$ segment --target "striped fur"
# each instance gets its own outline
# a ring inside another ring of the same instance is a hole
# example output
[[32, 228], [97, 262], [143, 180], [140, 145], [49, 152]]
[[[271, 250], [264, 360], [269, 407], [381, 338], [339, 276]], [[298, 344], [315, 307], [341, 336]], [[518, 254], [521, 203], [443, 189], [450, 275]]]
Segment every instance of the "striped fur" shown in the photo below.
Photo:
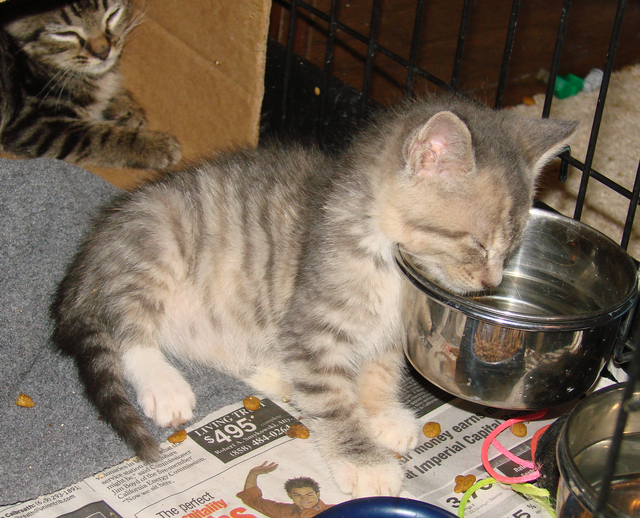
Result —
[[135, 23], [128, 0], [78, 0], [71, 2], [37, 0], [26, 2], [7, 2], [0, 7], [0, 95], [0, 149], [24, 157], [47, 156], [85, 165], [168, 169], [180, 160], [180, 147], [175, 138], [166, 133], [150, 131], [146, 126], [143, 110], [123, 87], [118, 64], [125, 40]]
[[381, 117], [359, 136], [345, 153], [335, 158], [303, 147], [276, 145], [224, 155], [125, 194], [102, 212], [61, 286], [53, 311], [57, 322], [55, 339], [63, 351], [75, 356], [90, 398], [141, 457], [156, 460], [158, 448], [133, 414], [134, 406], [123, 397], [125, 381], [134, 385], [141, 409], [161, 426], [180, 426], [192, 417], [194, 394], [164, 354], [217, 369], [246, 381], [270, 397], [288, 397], [308, 418], [319, 448], [342, 489], [355, 496], [399, 493], [403, 476], [395, 452], [406, 452], [416, 444], [418, 433], [413, 415], [398, 402], [396, 392], [404, 367], [402, 345], [405, 334], [402, 315], [406, 286], [392, 258], [396, 245], [419, 257], [429, 275], [456, 291], [465, 292], [500, 282], [503, 260], [517, 244], [528, 215], [539, 170], [552, 155], [560, 151], [576, 125], [558, 121], [529, 123], [463, 100], [448, 97], [417, 102]]

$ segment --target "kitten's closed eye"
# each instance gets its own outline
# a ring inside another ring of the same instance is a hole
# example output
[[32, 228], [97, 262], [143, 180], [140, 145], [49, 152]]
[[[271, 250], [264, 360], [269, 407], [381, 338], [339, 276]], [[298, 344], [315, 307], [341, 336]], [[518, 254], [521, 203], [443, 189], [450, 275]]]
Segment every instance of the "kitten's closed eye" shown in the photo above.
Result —
[[85, 39], [79, 32], [66, 30], [64, 31], [58, 31], [60, 32], [53, 31], [48, 34], [48, 37], [52, 40], [58, 42], [64, 42], [72, 44], [81, 46], [85, 44]]
[[478, 262], [484, 263], [488, 260], [489, 256], [489, 252], [491, 248], [491, 245], [487, 243], [486, 246], [480, 239], [473, 237], [472, 240], [472, 251], [473, 249], [472, 255], [477, 258]]

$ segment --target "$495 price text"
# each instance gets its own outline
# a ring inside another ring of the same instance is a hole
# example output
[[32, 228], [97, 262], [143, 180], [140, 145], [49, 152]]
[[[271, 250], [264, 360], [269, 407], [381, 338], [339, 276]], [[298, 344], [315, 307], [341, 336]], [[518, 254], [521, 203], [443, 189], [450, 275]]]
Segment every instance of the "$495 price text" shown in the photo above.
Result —
[[189, 432], [190, 437], [201, 446], [225, 463], [242, 455], [250, 452], [266, 444], [286, 435], [286, 432], [291, 425], [297, 423], [296, 419], [283, 409], [267, 399], [262, 399], [260, 408], [255, 411], [250, 411], [242, 407], [210, 422], [199, 428]]

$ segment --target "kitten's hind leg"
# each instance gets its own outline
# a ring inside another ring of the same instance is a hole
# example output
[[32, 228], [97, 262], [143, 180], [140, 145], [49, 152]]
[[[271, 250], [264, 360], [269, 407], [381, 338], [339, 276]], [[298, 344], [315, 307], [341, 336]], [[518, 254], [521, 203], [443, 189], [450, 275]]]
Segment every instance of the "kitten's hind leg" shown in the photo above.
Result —
[[134, 387], [137, 395], [138, 401], [146, 415], [152, 419], [158, 426], [178, 428], [192, 418], [195, 405], [195, 396], [190, 386], [175, 367], [171, 365], [161, 351], [155, 348], [138, 346], [131, 348], [124, 353], [123, 358], [124, 373], [125, 377]]

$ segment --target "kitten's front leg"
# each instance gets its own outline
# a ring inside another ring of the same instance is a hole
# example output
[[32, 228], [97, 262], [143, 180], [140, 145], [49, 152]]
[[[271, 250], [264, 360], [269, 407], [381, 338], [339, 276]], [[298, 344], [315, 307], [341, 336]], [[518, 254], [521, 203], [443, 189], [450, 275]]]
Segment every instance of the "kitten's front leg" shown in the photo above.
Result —
[[310, 419], [310, 427], [322, 455], [331, 470], [340, 489], [356, 498], [371, 496], [397, 496], [402, 488], [403, 473], [395, 453], [390, 449], [376, 443], [371, 432], [370, 418], [359, 402], [355, 383], [356, 373], [336, 367], [317, 368], [301, 361], [293, 368], [297, 375], [291, 380], [292, 398], [294, 402]]
[[127, 90], [123, 90], [121, 93], [113, 98], [103, 113], [104, 120], [113, 121], [120, 125], [132, 128], [139, 128], [146, 125], [146, 117], [143, 109]]
[[381, 355], [375, 360], [365, 365], [360, 372], [358, 390], [358, 396], [360, 403], [367, 414], [372, 436], [377, 443], [395, 452], [402, 454], [406, 453], [417, 445], [419, 434], [419, 428], [418, 423], [413, 413], [398, 401], [397, 394], [401, 377], [404, 370], [404, 357], [400, 350], [391, 350]]
[[379, 446], [372, 441], [365, 424], [367, 417], [361, 408], [353, 408], [342, 417], [339, 411], [333, 417], [317, 419], [312, 423], [312, 429], [320, 451], [328, 465], [340, 489], [354, 498], [360, 498], [372, 496], [398, 496], [402, 488], [404, 473], [395, 454], [391, 450]]

